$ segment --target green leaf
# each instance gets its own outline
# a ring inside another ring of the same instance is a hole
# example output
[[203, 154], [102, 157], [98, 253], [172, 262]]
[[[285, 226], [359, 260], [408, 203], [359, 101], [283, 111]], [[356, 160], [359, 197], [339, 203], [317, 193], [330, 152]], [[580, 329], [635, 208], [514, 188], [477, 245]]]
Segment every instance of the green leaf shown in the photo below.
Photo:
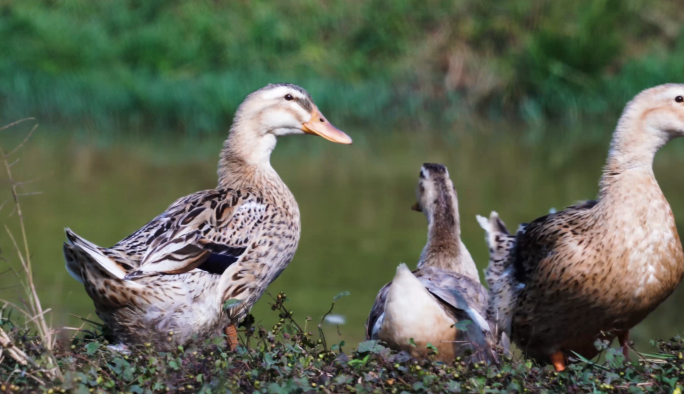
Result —
[[125, 369], [123, 373], [123, 379], [126, 381], [132, 381], [134, 378], [134, 372], [135, 368], [132, 366], [128, 365]]
[[458, 330], [462, 330], [464, 331], [468, 329], [467, 327], [474, 323], [470, 320], [461, 320], [453, 325], [452, 327], [454, 327]]
[[[359, 353], [380, 353], [385, 347], [379, 344], [379, 341], [375, 340], [369, 340], [361, 343], [359, 345], [357, 349], [358, 354]], [[341, 343], [342, 346], [345, 343]]]
[[655, 354], [643, 353], [639, 353], [640, 355], [652, 358], [659, 359], [672, 359], [677, 357], [678, 356], [667, 354]]
[[130, 387], [129, 390], [131, 392], [139, 394], [143, 394], [144, 392], [144, 391], [141, 387], [137, 385], [134, 385]]
[[362, 359], [353, 359], [349, 361], [348, 360], [348, 365], [356, 365], [360, 364], [362, 365], [366, 365], [370, 357], [370, 353], [369, 355], [367, 355]]
[[223, 305], [223, 309], [230, 309], [241, 304], [243, 301], [239, 299], [229, 299], [225, 301]]
[[276, 383], [271, 383], [268, 387], [268, 393], [271, 394], [288, 394], [288, 392], [290, 391]]
[[436, 347], [430, 343], [428, 343], [427, 346], [428, 349], [432, 350], [435, 354], [439, 354], [439, 353]]
[[447, 391], [454, 393], [458, 393], [461, 392], [461, 384], [458, 382], [451, 380], [447, 382], [447, 388], [446, 386]]
[[336, 377], [335, 377], [333, 381], [335, 385], [347, 384], [353, 381], [353, 379], [343, 374], [341, 374]]
[[351, 295], [349, 291], [344, 291], [342, 292], [341, 292], [334, 297], [334, 301], [332, 302], [337, 302], [340, 298]]
[[582, 361], [587, 364], [597, 368], [605, 371], [609, 371], [609, 369], [601, 365], [595, 363], [587, 359], [574, 351], [571, 352]]
[[413, 338], [409, 338], [408, 342], [410, 346], [417, 347], [417, 346]]
[[341, 350], [342, 347], [345, 346], [345, 341], [341, 341], [339, 344], [335, 344], [331, 346], [331, 350]]
[[673, 389], [676, 388], [676, 384], [678, 380], [678, 378], [679, 377], [675, 376], [671, 378], [667, 378], [663, 376], [663, 381], [669, 384]]
[[272, 365], [276, 364], [276, 361], [275, 361], [270, 353], [265, 353], [264, 356], [264, 361], [266, 365], [267, 368], [271, 368]]
[[96, 342], [90, 342], [85, 346], [87, 354], [88, 355], [93, 355], [100, 347], [100, 343]]
[[175, 360], [170, 360], [168, 364], [172, 369], [177, 370], [180, 368]]

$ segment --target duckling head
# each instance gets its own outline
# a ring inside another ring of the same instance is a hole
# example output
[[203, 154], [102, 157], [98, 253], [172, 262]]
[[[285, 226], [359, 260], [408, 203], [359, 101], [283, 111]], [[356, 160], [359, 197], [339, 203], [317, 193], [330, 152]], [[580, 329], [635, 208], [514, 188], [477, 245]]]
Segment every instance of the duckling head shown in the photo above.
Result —
[[345, 144], [351, 144], [352, 140], [347, 134], [333, 126], [320, 111], [306, 90], [298, 86], [290, 84], [270, 84], [248, 95], [236, 112], [229, 137], [223, 147], [226, 152], [223, 156], [227, 159], [234, 159], [238, 158], [250, 164], [259, 164], [269, 161], [271, 152], [275, 148], [277, 137], [289, 135], [302, 135], [307, 134], [319, 136], [336, 143]]
[[428, 221], [428, 240], [421, 254], [418, 268], [433, 267], [445, 269], [465, 275], [479, 281], [477, 269], [470, 254], [460, 238], [460, 225], [457, 195], [446, 167], [442, 165], [426, 163], [421, 168], [418, 185], [416, 191], [417, 203], [411, 208], [424, 213]]
[[413, 210], [424, 213], [430, 222], [439, 221], [451, 226], [457, 226], [457, 214], [458, 210], [456, 192], [446, 167], [440, 164], [426, 163], [421, 167], [419, 175], [419, 181], [416, 190], [416, 195], [417, 201], [412, 207]]

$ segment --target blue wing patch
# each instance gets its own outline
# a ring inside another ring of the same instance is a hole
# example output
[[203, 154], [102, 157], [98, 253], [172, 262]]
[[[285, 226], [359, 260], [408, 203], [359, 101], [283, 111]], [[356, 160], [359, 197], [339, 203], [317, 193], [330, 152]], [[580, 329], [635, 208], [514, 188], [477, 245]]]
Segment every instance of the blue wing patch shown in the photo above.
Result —
[[214, 252], [201, 264], [197, 268], [212, 274], [221, 275], [227, 268], [238, 260], [245, 251], [247, 247], [239, 247], [235, 248], [225, 248], [220, 253]]

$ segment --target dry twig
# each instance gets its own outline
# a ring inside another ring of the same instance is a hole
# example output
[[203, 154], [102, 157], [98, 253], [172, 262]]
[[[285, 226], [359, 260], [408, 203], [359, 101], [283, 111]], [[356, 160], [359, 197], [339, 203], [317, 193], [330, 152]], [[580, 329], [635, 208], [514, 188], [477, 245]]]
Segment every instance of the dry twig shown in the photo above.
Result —
[[[23, 213], [19, 197], [36, 193], [19, 193], [18, 188], [24, 183], [15, 180], [11, 167], [19, 161], [10, 162], [10, 157], [21, 149], [37, 128], [36, 124], [19, 145], [7, 153], [0, 143], [0, 160], [4, 165], [9, 182], [14, 205], [13, 213], [17, 214], [20, 233], [18, 240], [6, 224], [5, 229], [13, 245], [21, 265], [24, 276], [21, 281], [27, 294], [28, 306], [25, 310], [5, 301], [5, 305], [10, 305], [22, 313], [27, 319], [27, 323], [32, 323], [35, 327], [44, 344], [48, 351], [49, 360], [52, 365], [52, 370], [46, 372], [50, 378], [61, 378], [61, 373], [52, 352], [56, 341], [55, 331], [50, 328], [45, 319], [45, 315], [50, 309], [44, 311], [37, 293], [32, 273], [32, 265], [31, 258]], [[13, 345], [7, 335], [3, 330], [0, 334], [0, 343], [16, 361], [22, 365], [33, 364], [29, 357]], [[26, 118], [0, 128], [1, 131], [33, 118]]]

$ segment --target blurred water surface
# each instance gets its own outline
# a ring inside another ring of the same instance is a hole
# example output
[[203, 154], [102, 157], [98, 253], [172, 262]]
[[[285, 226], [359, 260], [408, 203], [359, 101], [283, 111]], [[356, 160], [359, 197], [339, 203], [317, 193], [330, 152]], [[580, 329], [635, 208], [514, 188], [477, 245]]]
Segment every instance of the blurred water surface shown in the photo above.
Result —
[[[302, 216], [302, 237], [296, 256], [287, 270], [268, 289], [274, 293], [285, 290], [297, 318], [312, 317], [311, 330], [329, 308], [334, 296], [347, 289], [352, 294], [339, 300], [334, 311], [347, 320], [337, 333], [335, 326], [325, 325], [329, 343], [344, 340], [351, 347], [363, 339], [365, 319], [379, 288], [392, 278], [399, 262], [414, 267], [426, 239], [426, 221], [423, 215], [411, 211], [419, 168], [424, 161], [446, 164], [458, 192], [463, 239], [481, 270], [487, 265], [487, 248], [474, 216], [497, 210], [511, 228], [545, 214], [551, 207], [559, 209], [583, 199], [594, 198], [613, 125], [540, 125], [533, 131], [503, 123], [461, 126], [450, 130], [366, 130], [343, 126], [356, 142], [350, 146], [335, 145], [321, 139], [292, 137], [281, 139], [271, 162], [297, 198]], [[41, 129], [19, 153], [20, 162], [14, 166], [17, 180], [45, 177], [24, 187], [27, 192], [39, 191], [43, 193], [22, 198], [38, 290], [45, 308], [51, 308], [53, 326], [80, 325], [70, 314], [94, 318], [94, 307], [82, 287], [65, 272], [62, 254], [63, 228], [68, 226], [88, 240], [109, 247], [153, 218], [179, 197], [216, 186], [216, 164], [223, 136], [183, 137], [173, 134], [120, 133], [101, 139], [97, 131], [83, 132]], [[654, 164], [656, 176], [680, 223], [684, 220], [684, 180], [680, 170], [684, 164], [684, 141], [675, 141], [658, 155]], [[684, 318], [676, 305], [684, 300], [684, 291], [680, 290], [632, 332], [639, 348], [648, 350], [648, 339], [670, 337], [684, 328]], [[16, 277], [8, 273], [0, 276], [1, 297], [21, 301]], [[256, 319], [270, 326], [277, 318], [263, 297], [253, 311]], [[0, 234], [0, 246], [12, 267], [19, 264], [4, 230]], [[25, 126], [0, 133], [0, 141], [8, 146], [17, 143]], [[16, 231], [15, 218], [7, 207], [0, 211], [0, 219]], [[10, 197], [7, 179], [5, 174], [0, 175], [0, 201]]]

